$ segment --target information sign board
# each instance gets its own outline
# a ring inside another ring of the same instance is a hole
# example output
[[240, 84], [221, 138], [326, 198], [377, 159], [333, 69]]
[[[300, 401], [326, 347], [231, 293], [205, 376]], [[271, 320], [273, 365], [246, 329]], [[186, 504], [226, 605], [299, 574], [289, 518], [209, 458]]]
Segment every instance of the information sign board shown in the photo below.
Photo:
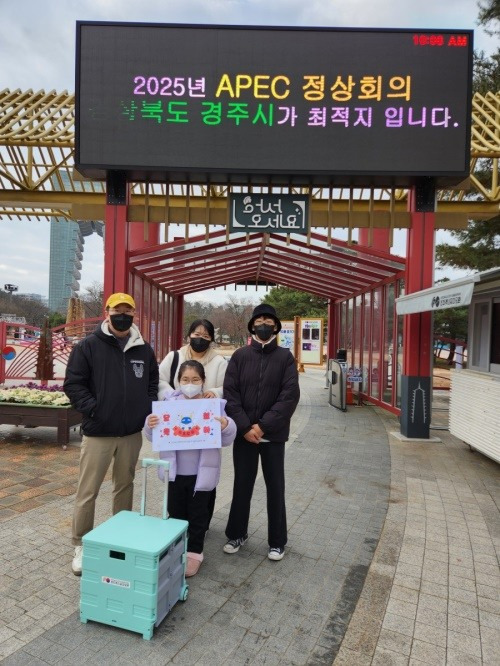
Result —
[[281, 321], [282, 327], [278, 335], [278, 344], [282, 347], [289, 349], [292, 354], [294, 354], [295, 332], [295, 328], [294, 321], [293, 320], [289, 321]]
[[76, 166], [84, 176], [104, 179], [108, 170], [124, 171], [129, 180], [280, 185], [337, 185], [404, 186], [423, 176], [434, 177], [441, 185], [459, 182], [469, 174], [473, 33], [466, 30], [342, 29], [78, 22], [76, 77]]
[[300, 323], [300, 363], [307, 364], [321, 365], [323, 358], [323, 318], [301, 318]]

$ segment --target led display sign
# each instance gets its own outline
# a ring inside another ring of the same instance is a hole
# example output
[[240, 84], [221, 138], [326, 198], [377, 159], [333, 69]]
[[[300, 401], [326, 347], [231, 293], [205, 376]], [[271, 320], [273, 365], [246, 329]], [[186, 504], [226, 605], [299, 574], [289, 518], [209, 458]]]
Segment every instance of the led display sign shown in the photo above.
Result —
[[108, 170], [125, 171], [129, 180], [250, 184], [317, 185], [343, 184], [403, 185], [412, 183], [418, 176], [434, 176], [439, 184], [452, 184], [468, 176], [470, 143], [472, 31], [432, 31], [251, 27], [77, 22], [76, 105], [76, 164], [79, 171], [90, 178], [104, 178]]

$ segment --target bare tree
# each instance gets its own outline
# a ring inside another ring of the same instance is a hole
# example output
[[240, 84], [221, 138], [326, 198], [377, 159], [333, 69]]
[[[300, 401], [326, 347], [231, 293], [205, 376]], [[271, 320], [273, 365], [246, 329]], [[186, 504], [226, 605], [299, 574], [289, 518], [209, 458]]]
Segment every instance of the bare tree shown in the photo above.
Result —
[[93, 281], [85, 290], [86, 293], [82, 295], [81, 299], [84, 303], [85, 311], [85, 318], [97, 318], [102, 316], [104, 308], [104, 287], [102, 282], [97, 281]]
[[255, 304], [251, 300], [230, 295], [223, 306], [220, 314], [221, 320], [221, 335], [228, 335], [232, 344], [243, 345], [248, 335], [247, 323], [251, 316]]
[[42, 327], [44, 320], [49, 314], [49, 309], [39, 300], [28, 298], [22, 295], [8, 296], [2, 292], [0, 295], [0, 312], [17, 315], [18, 316], [24, 316], [27, 324], [38, 327]]
[[215, 340], [219, 343], [223, 341], [223, 336], [227, 336], [232, 344], [244, 344], [248, 334], [247, 327], [247, 323], [250, 318], [255, 303], [250, 299], [246, 298], [241, 299], [233, 295], [228, 295], [226, 302], [220, 305], [203, 302], [185, 302], [184, 315], [184, 330], [186, 334], [189, 326], [194, 320], [204, 318], [212, 322], [216, 332]]
[[185, 300], [184, 309], [184, 333], [186, 336], [190, 326], [196, 319], [207, 319], [213, 323], [214, 306], [210, 303], [206, 303], [198, 301], [192, 303]]
[[9, 314], [19, 316], [24, 316], [21, 305], [17, 297], [15, 297], [1, 290], [0, 291], [0, 313], [5, 314]]

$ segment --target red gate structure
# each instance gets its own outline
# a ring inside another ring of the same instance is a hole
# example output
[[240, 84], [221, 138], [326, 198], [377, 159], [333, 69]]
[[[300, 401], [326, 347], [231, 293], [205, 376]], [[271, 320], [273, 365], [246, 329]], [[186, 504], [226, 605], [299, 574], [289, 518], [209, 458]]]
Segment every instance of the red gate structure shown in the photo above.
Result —
[[[394, 299], [433, 285], [435, 230], [465, 228], [469, 219], [488, 220], [498, 215], [498, 123], [500, 99], [498, 92], [472, 96], [472, 31], [430, 31], [287, 28], [259, 26], [181, 26], [79, 22], [77, 26], [77, 80], [75, 125], [75, 98], [69, 94], [0, 91], [0, 108], [7, 121], [0, 128], [0, 212], [5, 215], [62, 216], [68, 219], [105, 220], [105, 297], [116, 291], [132, 292], [138, 305], [138, 324], [159, 358], [181, 344], [184, 295], [233, 283], [283, 285], [328, 298], [328, 357], [334, 357], [338, 348], [347, 348], [349, 364], [363, 369], [362, 396], [400, 415], [402, 435], [428, 438], [430, 421], [421, 418], [429, 398], [432, 355], [431, 314], [395, 315]], [[308, 226], [301, 235], [276, 227], [234, 231], [229, 200], [235, 193], [303, 196], [309, 200]], [[406, 259], [390, 253], [394, 229], [407, 229]], [[27, 375], [34, 351], [26, 349], [13, 367], [18, 376]], [[173, 93], [159, 76], [167, 61], [177, 71]], [[145, 51], [153, 64], [151, 76], [137, 69]], [[492, 159], [491, 182], [484, 182], [481, 158]], [[171, 224], [184, 226], [184, 238], [171, 238]], [[347, 229], [347, 242], [332, 238], [335, 228]], [[190, 59], [176, 44], [183, 43], [190, 36]], [[378, 76], [371, 75], [374, 49], [377, 53]], [[477, 198], [466, 197], [470, 184], [476, 189]], [[234, 73], [224, 70], [230, 57]], [[431, 38], [443, 48], [429, 48]], [[353, 230], [359, 229], [359, 242], [353, 240]], [[7, 343], [0, 327], [0, 343]]]
[[[31, 381], [35, 379], [39, 347], [40, 328], [18, 323], [0, 322], [0, 385], [6, 382], [10, 385], [14, 382]], [[93, 318], [91, 319], [81, 320], [57, 326], [52, 329], [52, 353], [54, 365], [54, 382], [61, 383], [64, 379], [66, 366], [72, 347], [95, 328], [100, 319]], [[7, 346], [13, 346], [15, 350], [15, 357], [10, 360], [5, 359], [1, 352]]]

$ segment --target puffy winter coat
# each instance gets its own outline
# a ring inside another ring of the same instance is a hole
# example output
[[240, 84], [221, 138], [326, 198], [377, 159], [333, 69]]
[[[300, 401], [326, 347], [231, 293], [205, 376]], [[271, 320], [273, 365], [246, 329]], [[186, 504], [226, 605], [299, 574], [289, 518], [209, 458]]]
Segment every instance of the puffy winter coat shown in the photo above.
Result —
[[252, 425], [257, 423], [264, 433], [263, 439], [280, 442], [288, 440], [291, 419], [299, 400], [300, 394], [297, 371], [295, 361], [289, 350], [278, 346], [275, 338], [264, 345], [253, 338], [250, 345], [236, 350], [229, 361], [223, 386], [224, 396], [227, 400], [226, 411], [234, 420], [237, 426], [238, 436], [242, 436], [251, 429]]
[[68, 363], [64, 385], [64, 390], [74, 408], [83, 414], [82, 428], [84, 435], [104, 437], [123, 436], [141, 432], [146, 416], [151, 413], [152, 401], [156, 400], [158, 388], [158, 365], [153, 351], [149, 344], [144, 341], [137, 327], [133, 325], [126, 346], [122, 349], [114, 336], [108, 332], [107, 322], [103, 322], [94, 332], [80, 342], [73, 348]]
[[[225, 358], [217, 353], [213, 348], [209, 348], [201, 359], [195, 359], [203, 364], [206, 376], [204, 384], [204, 391], [212, 391], [219, 398], [223, 398], [222, 386], [227, 365]], [[184, 361], [193, 359], [190, 353], [190, 345], [185, 345], [178, 350], [179, 356], [178, 363], [174, 378], [174, 386], [170, 386], [170, 381], [171, 369], [174, 356], [174, 351], [169, 352], [160, 364], [159, 370], [160, 378], [159, 384], [158, 399], [161, 400], [167, 395], [171, 393], [172, 389], [179, 389], [178, 372], [180, 366]]]

